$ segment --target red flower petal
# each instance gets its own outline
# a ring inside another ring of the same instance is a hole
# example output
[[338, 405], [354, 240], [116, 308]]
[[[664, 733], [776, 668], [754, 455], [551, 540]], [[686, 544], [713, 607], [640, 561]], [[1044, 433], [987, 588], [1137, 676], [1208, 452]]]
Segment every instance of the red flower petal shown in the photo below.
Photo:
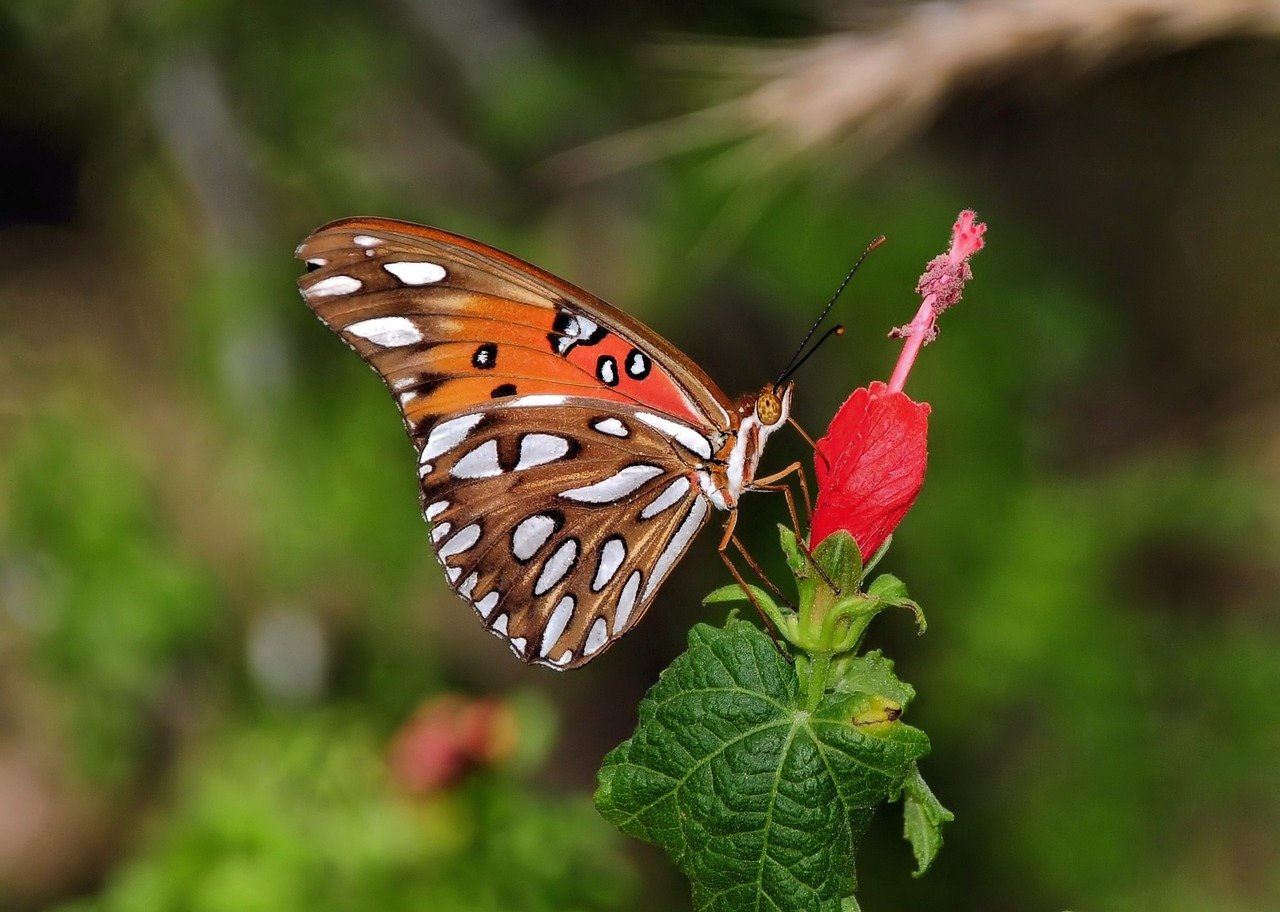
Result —
[[393, 738], [390, 751], [390, 765], [393, 777], [407, 792], [420, 795], [431, 794], [454, 786], [473, 769], [499, 762], [511, 754], [515, 746], [515, 721], [508, 708], [494, 698], [471, 699], [445, 694], [427, 700]]
[[825, 436], [818, 442], [815, 463], [819, 487], [810, 536], [812, 547], [837, 530], [844, 529], [853, 535], [865, 560], [875, 553], [908, 512], [923, 483], [927, 459], [928, 404], [914, 402], [902, 392], [890, 392], [885, 383], [873, 382], [869, 388], [858, 388], [839, 409]]

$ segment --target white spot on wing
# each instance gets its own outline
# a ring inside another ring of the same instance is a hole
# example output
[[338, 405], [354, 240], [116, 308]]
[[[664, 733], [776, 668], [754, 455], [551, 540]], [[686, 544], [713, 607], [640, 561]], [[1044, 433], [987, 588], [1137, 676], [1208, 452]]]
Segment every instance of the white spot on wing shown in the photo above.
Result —
[[[496, 606], [500, 597], [498, 591], [492, 591], [482, 599], [473, 604], [482, 617], [487, 618], [492, 611]], [[502, 622], [505, 631], [505, 618]]]
[[543, 545], [556, 528], [556, 522], [552, 517], [540, 514], [529, 517], [521, 522], [512, 533], [512, 552], [519, 560], [529, 560]]
[[602, 617], [595, 620], [588, 634], [584, 648], [584, 655], [591, 655], [598, 651], [607, 641], [608, 637], [606, 620]]
[[395, 262], [384, 264], [384, 269], [405, 284], [410, 285], [420, 285], [436, 283], [446, 278], [447, 274], [446, 270], [438, 264], [427, 262]]
[[598, 432], [612, 436], [623, 438], [628, 436], [629, 432], [625, 425], [617, 418], [610, 417], [596, 422], [591, 426]]
[[649, 519], [668, 509], [682, 499], [690, 488], [690, 483], [687, 477], [681, 476], [674, 481], [656, 498], [643, 508], [640, 515], [642, 519]]
[[514, 637], [509, 642], [509, 646], [516, 655], [523, 657], [527, 642], [526, 638], [522, 637]]
[[410, 319], [398, 316], [375, 318], [358, 322], [346, 327], [345, 331], [383, 347], [399, 347], [413, 344], [422, 340], [422, 334]]
[[656, 591], [699, 529], [708, 512], [707, 500], [699, 495], [694, 500], [682, 523], [670, 540], [653, 566], [645, 586], [643, 598], [647, 599]]
[[308, 258], [306, 261], [307, 264], [318, 268], [324, 266], [327, 261], [323, 258], [316, 257], [314, 258]]
[[603, 543], [600, 553], [598, 564], [592, 585], [592, 592], [599, 592], [610, 582], [625, 559], [627, 552], [624, 540], [619, 537], [611, 537]]
[[610, 503], [632, 493], [652, 478], [663, 473], [663, 469], [657, 466], [645, 464], [634, 464], [624, 468], [614, 475], [590, 485], [565, 491], [560, 496], [567, 499], [588, 503]]
[[559, 658], [553, 661], [554, 666], [561, 666], [566, 665], [571, 662], [574, 656], [572, 650], [566, 650]]
[[560, 581], [570, 570], [577, 556], [578, 544], [575, 539], [568, 539], [547, 559], [536, 582], [533, 592], [535, 596], [544, 594]]
[[532, 433], [521, 438], [519, 460], [515, 468], [518, 471], [545, 464], [561, 458], [569, 453], [570, 443], [566, 438], [548, 434]]
[[[507, 614], [503, 614], [498, 617], [490, 628], [492, 632], [502, 635], [506, 635], [508, 618]], [[492, 596], [497, 593], [491, 593]]]
[[496, 440], [489, 440], [465, 455], [457, 461], [450, 471], [450, 475], [456, 478], [467, 479], [494, 477], [502, 474], [502, 469], [498, 459], [498, 444]]
[[354, 243], [362, 247], [370, 247], [376, 245], [381, 242], [379, 238], [368, 235], [356, 235], [351, 239]]
[[433, 527], [430, 534], [433, 542], [437, 543], [447, 535], [451, 528], [451, 524], [447, 522], [443, 522]]
[[636, 603], [642, 572], [636, 569], [628, 578], [619, 597], [615, 614], [613, 628], [613, 635], [616, 636], [625, 630]]
[[476, 584], [478, 581], [478, 573], [472, 572], [463, 582], [458, 588], [458, 593], [465, 598], [469, 600]]
[[420, 463], [419, 469], [419, 473], [420, 478], [426, 477], [428, 475], [432, 472], [434, 467], [431, 463]]
[[461, 569], [456, 567], [446, 567], [446, 573], [448, 578], [451, 583], [456, 582], [461, 573]]
[[698, 431], [684, 424], [659, 416], [647, 413], [637, 412], [635, 418], [673, 439], [687, 449], [704, 459], [710, 459], [712, 454], [710, 442]]
[[428, 506], [424, 512], [424, 519], [429, 522], [432, 521], [449, 507], [449, 501], [438, 501]]
[[573, 596], [567, 594], [558, 602], [549, 619], [543, 633], [540, 646], [540, 655], [545, 659], [561, 636], [571, 620], [576, 602]]
[[473, 523], [458, 531], [438, 550], [437, 555], [442, 562], [473, 547], [479, 540], [481, 533], [481, 528], [479, 524]]
[[584, 315], [576, 315], [572, 318], [570, 328], [566, 329], [566, 333], [578, 339], [586, 339], [596, 332], [599, 325]]
[[472, 414], [442, 422], [433, 428], [421, 453], [421, 460], [426, 460], [436, 458], [452, 449], [465, 438], [470, 431], [483, 420], [483, 415]]
[[568, 397], [560, 395], [553, 395], [541, 394], [527, 396], [514, 399], [506, 404], [509, 407], [523, 407], [556, 406], [562, 405]]
[[362, 288], [362, 283], [353, 277], [344, 275], [335, 275], [323, 279], [304, 290], [304, 295], [309, 298], [350, 294]]

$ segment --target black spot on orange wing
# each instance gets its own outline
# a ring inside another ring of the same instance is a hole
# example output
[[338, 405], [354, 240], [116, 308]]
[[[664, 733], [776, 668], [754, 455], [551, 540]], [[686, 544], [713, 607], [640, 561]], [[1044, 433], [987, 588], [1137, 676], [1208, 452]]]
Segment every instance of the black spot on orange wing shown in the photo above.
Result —
[[507, 383], [498, 386], [493, 389], [490, 394], [492, 399], [502, 398], [516, 395], [517, 390], [515, 384]]
[[636, 380], [641, 380], [648, 376], [651, 370], [651, 363], [649, 357], [637, 349], [632, 348], [625, 360], [625, 369], [628, 376]]
[[611, 356], [607, 355], [603, 355], [598, 358], [596, 372], [597, 376], [600, 381], [611, 387], [616, 386], [619, 381], [619, 377], [616, 360]]
[[497, 356], [497, 347], [495, 343], [490, 342], [479, 346], [474, 353], [472, 359], [472, 365], [478, 369], [487, 370], [492, 369], [496, 366]]

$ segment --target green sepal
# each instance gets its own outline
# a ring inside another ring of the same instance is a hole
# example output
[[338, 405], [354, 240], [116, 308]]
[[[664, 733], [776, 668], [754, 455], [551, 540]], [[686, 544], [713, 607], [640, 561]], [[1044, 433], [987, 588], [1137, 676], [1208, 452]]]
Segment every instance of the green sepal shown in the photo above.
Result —
[[839, 593], [852, 593], [857, 591], [860, 585], [863, 573], [862, 560], [857, 544], [853, 537], [846, 530], [839, 530], [825, 537], [813, 551], [813, 561], [823, 572]]
[[869, 574], [875, 568], [885, 555], [891, 546], [893, 539], [893, 535], [889, 534], [870, 559], [866, 561], [863, 570], [864, 577]]
[[785, 525], [778, 524], [781, 550], [784, 554], [788, 568], [797, 579], [807, 579], [811, 574], [810, 561], [807, 555], [802, 549], [794, 531]]
[[910, 773], [903, 785], [904, 838], [910, 843], [917, 865], [914, 877], [921, 877], [932, 864], [943, 845], [942, 825], [954, 820], [954, 815], [940, 803], [920, 774], [917, 764], [913, 763]]
[[923, 635], [927, 629], [927, 622], [921, 606], [909, 597], [906, 585], [898, 578], [890, 574], [882, 574], [872, 581], [867, 590], [868, 594], [878, 599], [886, 607], [904, 608], [914, 613], [918, 634]]

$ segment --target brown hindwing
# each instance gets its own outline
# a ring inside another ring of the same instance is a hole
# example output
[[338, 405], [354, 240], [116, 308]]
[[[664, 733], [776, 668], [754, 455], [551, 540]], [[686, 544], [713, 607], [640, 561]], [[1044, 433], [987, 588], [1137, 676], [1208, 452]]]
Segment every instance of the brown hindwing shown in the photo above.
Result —
[[424, 516], [433, 524], [432, 539], [452, 588], [479, 612], [488, 630], [504, 638], [521, 659], [560, 668], [578, 667], [601, 653], [643, 616], [663, 581], [707, 519], [708, 505], [696, 479], [697, 455], [638, 418], [635, 410], [585, 399], [469, 412], [439, 423], [423, 443], [420, 467]]

